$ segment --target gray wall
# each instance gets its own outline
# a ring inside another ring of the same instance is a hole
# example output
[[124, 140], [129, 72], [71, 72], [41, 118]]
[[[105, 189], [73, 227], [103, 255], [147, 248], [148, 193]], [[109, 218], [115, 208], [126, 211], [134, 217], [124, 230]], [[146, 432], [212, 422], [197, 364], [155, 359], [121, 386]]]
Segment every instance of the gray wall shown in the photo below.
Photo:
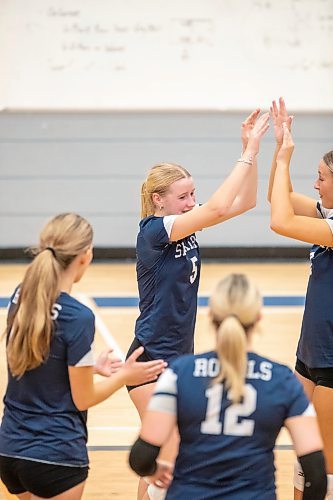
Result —
[[[0, 248], [24, 247], [37, 242], [40, 229], [48, 218], [62, 211], [75, 211], [87, 217], [95, 227], [95, 246], [108, 248], [134, 247], [139, 218], [140, 185], [148, 169], [157, 162], [169, 161], [181, 164], [190, 170], [196, 183], [198, 201], [203, 203], [225, 177], [240, 154], [239, 128], [246, 113], [150, 113], [10, 113], [2, 112], [0, 119]], [[270, 161], [274, 146], [271, 129], [263, 141], [259, 159], [259, 187], [257, 207], [250, 212], [222, 225], [203, 231], [199, 238], [202, 247], [283, 247], [305, 245], [275, 235], [269, 228], [269, 207], [266, 198]], [[293, 127], [296, 146], [292, 163], [293, 188], [310, 195], [314, 194], [313, 185], [319, 160], [325, 152], [333, 148], [333, 113], [324, 114], [297, 113]]]

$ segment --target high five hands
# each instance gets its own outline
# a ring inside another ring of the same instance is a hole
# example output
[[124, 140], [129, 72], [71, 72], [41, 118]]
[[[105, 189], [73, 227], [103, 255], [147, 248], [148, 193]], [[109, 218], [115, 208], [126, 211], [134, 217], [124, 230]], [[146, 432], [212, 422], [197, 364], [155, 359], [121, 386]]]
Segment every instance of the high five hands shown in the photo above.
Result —
[[285, 161], [289, 162], [292, 155], [294, 149], [294, 145], [291, 133], [291, 127], [293, 119], [293, 116], [288, 114], [284, 100], [281, 96], [278, 103], [278, 104], [273, 99], [270, 109], [270, 115], [272, 119], [274, 128], [274, 134], [279, 151], [277, 157], [277, 161]]
[[290, 132], [293, 118], [293, 116], [289, 116], [286, 107], [284, 100], [281, 96], [279, 99], [278, 106], [274, 99], [270, 108], [270, 115], [272, 119], [274, 128], [274, 134], [276, 141], [277, 145], [282, 145], [284, 132], [283, 127], [283, 123], [285, 123]]
[[294, 117], [288, 114], [284, 100], [281, 96], [278, 101], [273, 100], [270, 109], [269, 113], [265, 113], [260, 116], [260, 109], [258, 108], [253, 111], [242, 123], [241, 128], [241, 137], [243, 152], [248, 148], [255, 154], [259, 151], [259, 144], [262, 137], [269, 127], [269, 118], [271, 118], [273, 123], [274, 136], [279, 150], [277, 157], [277, 161], [282, 160], [290, 160], [294, 146], [291, 131], [292, 122]]
[[259, 117], [260, 111], [258, 107], [242, 123], [241, 128], [241, 138], [242, 142], [243, 152], [249, 151], [255, 156], [259, 151], [260, 141], [263, 136], [269, 127], [269, 113], [265, 113]]

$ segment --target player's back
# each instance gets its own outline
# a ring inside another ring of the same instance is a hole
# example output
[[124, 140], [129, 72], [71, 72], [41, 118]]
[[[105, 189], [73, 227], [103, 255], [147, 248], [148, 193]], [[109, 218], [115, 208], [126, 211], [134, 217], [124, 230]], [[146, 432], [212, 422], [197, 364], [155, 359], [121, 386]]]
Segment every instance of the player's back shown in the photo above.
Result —
[[[8, 384], [4, 400], [5, 407], [0, 433], [0, 453], [7, 456], [24, 458], [78, 466], [86, 465], [88, 461], [86, 447], [87, 432], [86, 427], [86, 412], [80, 412], [73, 403], [67, 365], [75, 366], [86, 359], [92, 358], [91, 346], [94, 338], [94, 316], [91, 310], [66, 293], [62, 291], [51, 311], [54, 327], [48, 355], [43, 363], [31, 370], [27, 370], [21, 378], [13, 377], [8, 369]], [[15, 307], [14, 295], [11, 301], [11, 307]]]
[[[239, 404], [232, 404], [228, 388], [222, 383], [214, 383], [214, 378], [219, 374], [219, 362], [214, 352], [192, 356], [183, 356], [171, 365], [170, 372], [177, 401], [177, 418], [181, 441], [175, 468], [174, 480], [168, 492], [168, 498], [176, 499], [185, 498], [201, 499], [218, 498], [238, 500], [255, 498], [268, 500], [275, 498], [274, 464], [273, 451], [277, 435], [288, 417], [301, 414], [306, 410], [308, 403], [301, 386], [289, 368], [252, 353], [248, 353], [248, 368], [244, 396]], [[161, 394], [168, 388], [160, 388]]]

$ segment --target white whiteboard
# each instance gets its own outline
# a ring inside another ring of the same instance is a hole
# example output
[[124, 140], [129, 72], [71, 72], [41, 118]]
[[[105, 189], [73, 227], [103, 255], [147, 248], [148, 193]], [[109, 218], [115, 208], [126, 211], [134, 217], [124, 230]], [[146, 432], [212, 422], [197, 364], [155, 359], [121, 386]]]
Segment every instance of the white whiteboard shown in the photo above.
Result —
[[272, 99], [283, 95], [291, 110], [333, 111], [333, 0], [0, 0], [0, 109], [19, 110], [245, 110], [259, 106], [267, 109]]

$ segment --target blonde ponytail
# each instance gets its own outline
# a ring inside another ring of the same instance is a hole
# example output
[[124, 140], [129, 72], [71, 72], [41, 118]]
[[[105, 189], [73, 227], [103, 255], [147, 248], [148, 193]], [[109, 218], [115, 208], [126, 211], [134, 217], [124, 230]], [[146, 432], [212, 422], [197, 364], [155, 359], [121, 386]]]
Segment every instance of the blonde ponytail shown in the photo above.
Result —
[[141, 219], [142, 219], [149, 216], [150, 215], [154, 214], [155, 209], [151, 196], [147, 191], [147, 186], [146, 181], [142, 183], [141, 190]]
[[221, 370], [215, 381], [217, 383], [224, 381], [226, 382], [226, 386], [230, 391], [231, 398], [233, 402], [239, 402], [243, 395], [245, 375], [246, 377], [247, 359], [246, 350], [247, 346], [246, 341], [246, 335], [243, 327], [237, 318], [233, 316], [227, 316], [218, 328], [217, 335], [216, 351], [220, 360]]
[[210, 299], [209, 305], [213, 323], [217, 331], [216, 350], [220, 363], [220, 373], [213, 382], [217, 383], [225, 381], [226, 386], [230, 391], [231, 398], [234, 403], [239, 402], [244, 392], [244, 386], [247, 368], [247, 334], [256, 324], [259, 318], [262, 301], [260, 294], [257, 288], [249, 281], [245, 275], [239, 274], [231, 274], [219, 282], [215, 290]]
[[25, 371], [35, 368], [40, 365], [48, 354], [52, 332], [51, 309], [60, 292], [59, 288], [60, 266], [49, 251], [45, 250], [36, 256], [34, 260], [28, 268], [23, 281], [20, 287], [17, 308], [17, 312], [8, 324], [10, 335], [7, 348], [8, 362], [13, 376], [21, 377]]
[[47, 224], [41, 234], [39, 247], [32, 249], [36, 256], [28, 268], [18, 292], [19, 297], [13, 313], [8, 316], [7, 329], [7, 356], [9, 367], [13, 376], [20, 377], [28, 370], [34, 369], [44, 362], [49, 353], [53, 327], [52, 310], [54, 304], [60, 293], [60, 279], [62, 270], [66, 269], [77, 255], [89, 249], [92, 244], [93, 233], [90, 224], [77, 214], [59, 214]]

